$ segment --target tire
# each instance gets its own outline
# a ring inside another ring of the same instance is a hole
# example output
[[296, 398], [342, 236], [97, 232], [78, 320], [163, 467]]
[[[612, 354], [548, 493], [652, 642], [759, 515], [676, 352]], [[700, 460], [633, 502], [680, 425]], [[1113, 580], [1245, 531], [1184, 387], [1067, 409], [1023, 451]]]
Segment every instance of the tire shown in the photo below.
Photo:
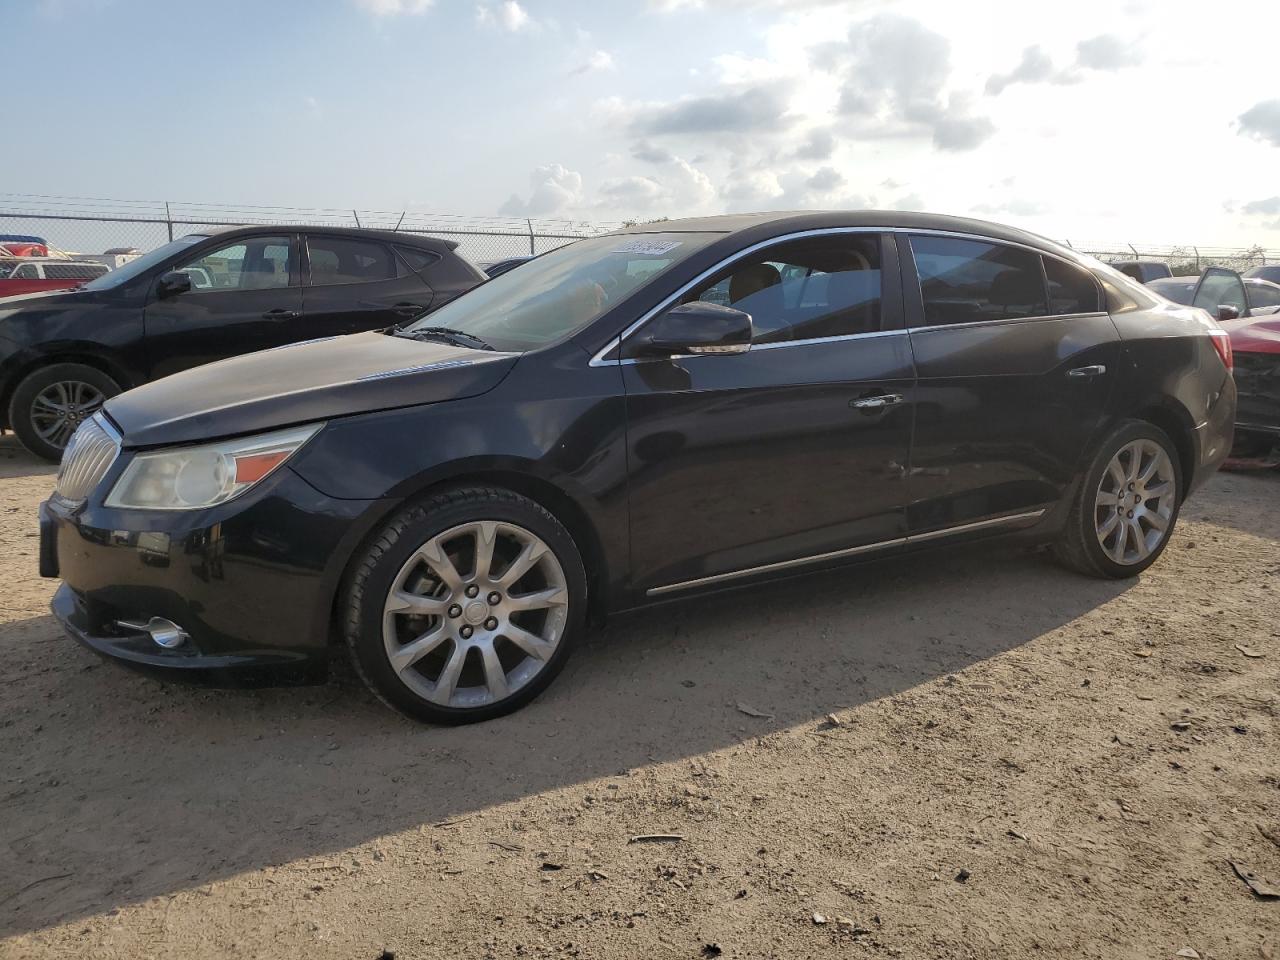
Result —
[[[14, 390], [8, 412], [10, 426], [24, 447], [37, 456], [49, 461], [58, 462], [65, 447], [76, 427], [100, 408], [105, 401], [122, 392], [119, 384], [101, 370], [79, 363], [57, 363], [36, 370], [25, 377]], [[54, 404], [64, 411], [61, 416], [54, 412]]]
[[[387, 522], [353, 565], [345, 592], [344, 635], [354, 668], [371, 691], [391, 707], [415, 719], [440, 724], [462, 724], [500, 717], [528, 703], [547, 687], [563, 667], [584, 628], [587, 600], [586, 576], [580, 552], [571, 535], [553, 515], [529, 499], [500, 487], [467, 487], [443, 491], [409, 507]], [[481, 558], [489, 550], [488, 576], [484, 575]]]
[[[1066, 566], [1088, 576], [1117, 579], [1133, 578], [1153, 564], [1166, 548], [1179, 516], [1184, 484], [1176, 449], [1166, 433], [1149, 422], [1127, 419], [1100, 446], [1071, 507], [1062, 536], [1053, 548], [1056, 557]], [[1119, 490], [1119, 496], [1112, 499], [1112, 491]], [[1140, 451], [1135, 464], [1133, 452]]]

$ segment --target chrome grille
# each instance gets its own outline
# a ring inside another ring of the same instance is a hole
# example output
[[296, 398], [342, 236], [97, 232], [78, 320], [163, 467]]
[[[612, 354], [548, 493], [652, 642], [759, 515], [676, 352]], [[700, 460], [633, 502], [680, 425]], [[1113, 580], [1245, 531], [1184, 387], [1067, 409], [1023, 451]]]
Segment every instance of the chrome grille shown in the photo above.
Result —
[[98, 414], [81, 424], [70, 440], [64, 452], [57, 478], [55, 489], [57, 494], [67, 500], [83, 501], [101, 480], [119, 454], [120, 444], [117, 434]]

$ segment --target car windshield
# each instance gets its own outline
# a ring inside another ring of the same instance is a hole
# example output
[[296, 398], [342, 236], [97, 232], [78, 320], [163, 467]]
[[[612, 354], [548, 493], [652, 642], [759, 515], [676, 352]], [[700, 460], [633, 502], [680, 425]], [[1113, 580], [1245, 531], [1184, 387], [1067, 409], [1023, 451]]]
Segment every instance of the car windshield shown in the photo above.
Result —
[[531, 260], [484, 283], [400, 331], [400, 336], [437, 327], [460, 332], [504, 350], [531, 350], [562, 339], [586, 327], [626, 297], [723, 234], [672, 232], [612, 235], [581, 240]]
[[80, 290], [104, 290], [118, 287], [184, 249], [207, 239], [207, 235], [192, 234], [170, 242], [128, 262], [83, 285]]

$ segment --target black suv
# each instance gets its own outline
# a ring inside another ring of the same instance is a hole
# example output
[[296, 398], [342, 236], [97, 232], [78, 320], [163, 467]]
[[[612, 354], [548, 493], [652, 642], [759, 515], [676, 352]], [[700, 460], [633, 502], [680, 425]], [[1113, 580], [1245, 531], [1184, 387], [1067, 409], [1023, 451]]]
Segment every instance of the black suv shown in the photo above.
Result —
[[57, 461], [76, 427], [112, 396], [142, 383], [211, 361], [295, 342], [353, 333], [405, 323], [440, 306], [487, 278], [455, 251], [455, 242], [387, 231], [273, 225], [212, 230], [182, 237], [75, 290], [0, 298], [0, 423], [12, 429], [26, 448], [44, 458]]

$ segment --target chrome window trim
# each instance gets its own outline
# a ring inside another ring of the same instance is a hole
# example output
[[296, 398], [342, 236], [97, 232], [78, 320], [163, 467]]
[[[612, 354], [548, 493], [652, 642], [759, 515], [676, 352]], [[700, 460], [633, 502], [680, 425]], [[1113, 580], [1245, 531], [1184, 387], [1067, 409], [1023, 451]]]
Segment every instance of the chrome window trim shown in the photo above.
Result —
[[911, 333], [920, 333], [936, 331], [1033, 322], [1054, 321], [1073, 319], [1082, 319], [1103, 318], [1110, 315], [1104, 311], [1093, 311], [1095, 312], [1041, 316], [1034, 316], [1010, 318], [1003, 318], [948, 324], [935, 324], [908, 328]]
[[913, 534], [888, 540], [787, 560], [771, 563], [650, 588], [646, 592], [646, 596], [659, 596], [669, 593], [799, 566], [871, 552], [921, 541], [927, 541], [947, 536], [999, 526], [1024, 520], [1038, 519], [1045, 513], [1047, 508], [965, 523], [921, 534]]
[[[749, 255], [777, 244], [814, 237], [866, 233], [904, 235], [909, 242], [912, 235], [942, 236], [1008, 246], [1051, 258], [1085, 272], [1092, 278], [1101, 304], [1106, 302], [1105, 293], [1096, 276], [1084, 265], [1052, 252], [1024, 243], [973, 233], [937, 229], [878, 226], [821, 228], [791, 233], [758, 242], [723, 259], [682, 286], [631, 324], [592, 356], [587, 365], [594, 367], [623, 365], [636, 362], [636, 358], [607, 358], [608, 354], [620, 349], [622, 342], [696, 286], [727, 266]], [[1109, 315], [1106, 310], [1086, 313], [980, 321], [962, 324], [942, 324], [909, 328], [912, 332], [1023, 321], [1103, 316]], [[872, 336], [903, 333], [900, 329], [769, 344], [752, 344], [752, 350], [841, 340]]]

